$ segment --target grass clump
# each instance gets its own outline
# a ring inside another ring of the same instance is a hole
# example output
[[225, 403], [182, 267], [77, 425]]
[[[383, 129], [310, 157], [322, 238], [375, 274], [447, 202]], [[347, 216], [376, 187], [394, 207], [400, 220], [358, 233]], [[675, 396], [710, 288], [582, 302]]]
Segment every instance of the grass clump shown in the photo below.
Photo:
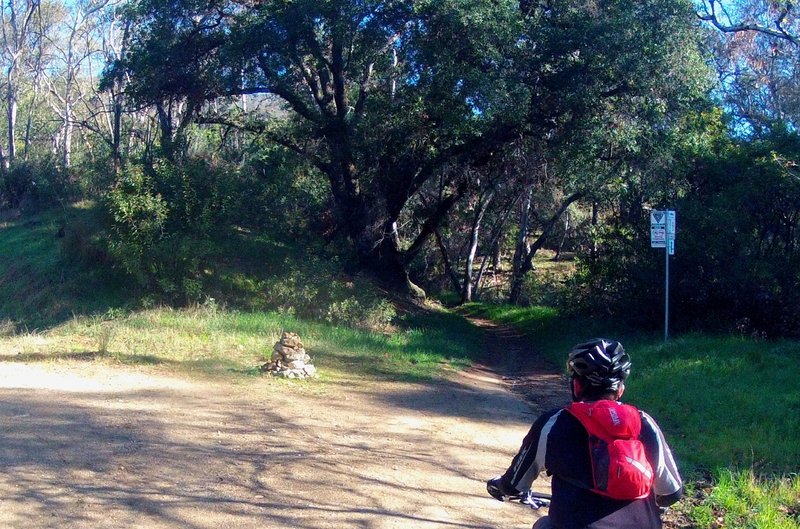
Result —
[[770, 479], [757, 478], [750, 470], [740, 471], [720, 470], [716, 475], [714, 487], [698, 493], [702, 500], [687, 509], [691, 518], [699, 529], [716, 529], [721, 527], [771, 529], [800, 529], [800, 478], [796, 475], [789, 477]]

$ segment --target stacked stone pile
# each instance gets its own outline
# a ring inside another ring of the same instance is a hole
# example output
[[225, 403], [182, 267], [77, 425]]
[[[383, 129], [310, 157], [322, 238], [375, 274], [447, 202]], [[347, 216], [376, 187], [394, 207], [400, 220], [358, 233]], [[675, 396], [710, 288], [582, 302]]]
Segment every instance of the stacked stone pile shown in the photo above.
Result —
[[283, 332], [279, 341], [274, 345], [274, 349], [271, 357], [271, 361], [262, 366], [261, 370], [272, 375], [288, 378], [307, 378], [316, 376], [316, 368], [311, 362], [311, 358], [306, 352], [301, 341], [299, 336], [295, 333], [287, 332]]

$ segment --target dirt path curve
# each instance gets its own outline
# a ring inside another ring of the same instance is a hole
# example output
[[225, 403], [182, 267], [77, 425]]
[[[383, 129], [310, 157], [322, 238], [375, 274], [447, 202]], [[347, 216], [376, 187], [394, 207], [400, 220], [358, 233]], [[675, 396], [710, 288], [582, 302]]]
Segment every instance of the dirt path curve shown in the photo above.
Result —
[[[20, 529], [125, 528], [149, 529], [274, 528], [464, 529], [529, 528], [537, 514], [521, 506], [499, 503], [485, 495], [484, 480], [505, 468], [528, 428], [533, 413], [487, 365], [428, 384], [352, 380], [324, 385], [286, 383], [264, 379], [235, 385], [162, 376], [158, 372], [86, 362], [19, 363], [0, 359], [0, 528]], [[524, 353], [524, 342], [502, 334], [506, 330], [485, 326], [491, 351], [497, 362], [502, 350]], [[541, 382], [546, 401], [555, 381], [545, 373], [533, 374], [515, 386], [531, 399], [531, 387]]]
[[565, 378], [561, 374], [560, 368], [541, 359], [533, 347], [530, 338], [517, 329], [508, 326], [500, 325], [484, 319], [472, 318], [472, 323], [484, 330], [487, 340], [487, 359], [485, 365], [475, 366], [500, 377], [506, 386], [526, 402], [536, 415], [544, 411], [569, 404], [569, 400]]

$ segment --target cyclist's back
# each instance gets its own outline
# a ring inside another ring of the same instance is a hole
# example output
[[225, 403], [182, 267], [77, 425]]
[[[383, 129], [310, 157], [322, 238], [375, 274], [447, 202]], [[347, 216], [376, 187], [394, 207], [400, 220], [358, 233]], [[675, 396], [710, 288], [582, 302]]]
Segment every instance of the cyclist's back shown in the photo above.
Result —
[[[552, 498], [548, 516], [537, 523], [537, 529], [552, 527], [559, 529], [657, 529], [661, 527], [659, 507], [672, 504], [682, 496], [682, 483], [673, 458], [660, 429], [653, 419], [644, 412], [633, 413], [636, 421], [641, 423], [637, 438], [643, 446], [646, 459], [642, 472], [651, 474], [643, 497], [636, 499], [618, 499], [610, 497], [611, 491], [598, 491], [598, 476], [593, 475], [593, 458], [590, 454], [590, 437], [584, 424], [566, 409], [557, 409], [544, 414], [535, 421], [507, 471], [486, 483], [490, 494], [497, 498], [527, 490], [543, 470], [552, 476]], [[630, 369], [630, 361], [620, 343], [607, 340], [594, 340], [575, 347], [570, 355], [569, 365], [573, 401], [592, 403], [600, 401], [613, 401], [613, 408], [624, 406], [618, 400], [624, 390], [624, 381]], [[609, 454], [595, 451], [595, 459], [602, 459]], [[595, 475], [599, 472], [595, 461]]]

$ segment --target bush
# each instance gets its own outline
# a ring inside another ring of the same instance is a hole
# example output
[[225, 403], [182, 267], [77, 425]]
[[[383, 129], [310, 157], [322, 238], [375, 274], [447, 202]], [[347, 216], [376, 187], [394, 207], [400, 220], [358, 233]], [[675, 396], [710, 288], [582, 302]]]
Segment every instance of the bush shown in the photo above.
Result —
[[237, 222], [252, 229], [266, 232], [289, 239], [304, 237], [309, 233], [315, 233], [328, 237], [333, 230], [332, 207], [329, 203], [328, 185], [319, 173], [289, 153], [273, 148], [262, 147], [242, 169], [239, 176], [240, 185], [245, 189], [247, 198], [236, 205]]
[[69, 171], [58, 167], [54, 161], [46, 159], [26, 161], [17, 161], [8, 169], [0, 170], [0, 209], [6, 209], [19, 208], [24, 211], [31, 212], [38, 211], [70, 200], [76, 191]]
[[[678, 213], [677, 254], [670, 258], [670, 319], [676, 330], [709, 330], [764, 336], [800, 337], [800, 299], [796, 294], [800, 286], [800, 177], [796, 160], [800, 159], [800, 135], [786, 133], [745, 144], [730, 144], [696, 160], [685, 179], [684, 185], [688, 191], [667, 201]], [[639, 209], [626, 218], [616, 217], [598, 230], [596, 241], [601, 249], [595, 260], [584, 256], [581, 272], [575, 280], [576, 305], [647, 326], [663, 320], [664, 280], [664, 251], [650, 248], [648, 211]]]
[[201, 275], [205, 263], [216, 251], [214, 240], [230, 223], [228, 212], [230, 203], [234, 200], [230, 178], [222, 171], [201, 160], [192, 160], [177, 164], [158, 159], [152, 167], [132, 165], [126, 168], [106, 198], [106, 207], [111, 217], [112, 239], [109, 244], [109, 252], [116, 266], [134, 277], [141, 286], [162, 294], [173, 300], [196, 301], [202, 297]]
[[394, 306], [377, 292], [373, 284], [363, 276], [350, 277], [341, 275], [340, 267], [336, 259], [325, 260], [307, 255], [304, 259], [296, 261], [278, 276], [265, 281], [258, 287], [265, 298], [265, 306], [294, 316], [361, 328], [376, 329], [386, 327], [396, 316]]
[[106, 203], [112, 218], [112, 229], [114, 236], [109, 242], [110, 253], [116, 265], [134, 277], [142, 286], [146, 286], [158, 280], [161, 263], [155, 258], [158, 254], [158, 246], [163, 244], [168, 237], [164, 230], [169, 212], [169, 207], [161, 195], [156, 192], [153, 177], [146, 175], [141, 167], [129, 165], [108, 195]]

